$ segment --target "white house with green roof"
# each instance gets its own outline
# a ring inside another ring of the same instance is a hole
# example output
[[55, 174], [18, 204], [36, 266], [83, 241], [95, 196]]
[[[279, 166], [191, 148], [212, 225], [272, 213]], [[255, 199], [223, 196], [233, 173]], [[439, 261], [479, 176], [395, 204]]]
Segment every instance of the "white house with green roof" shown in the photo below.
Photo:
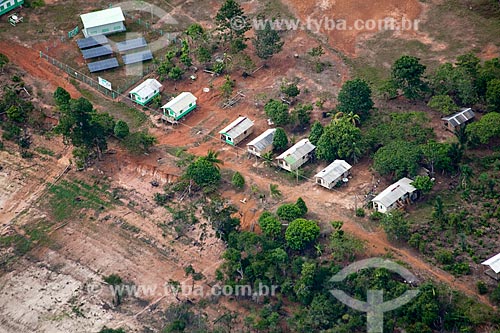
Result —
[[0, 0], [0, 15], [2, 15], [14, 9], [23, 5], [24, 1], [25, 0]]
[[177, 96], [167, 103], [160, 108], [163, 110], [163, 119], [168, 120], [178, 121], [192, 111], [197, 107], [197, 99], [192, 93], [188, 92], [183, 92]]
[[147, 79], [129, 92], [129, 95], [132, 100], [137, 103], [144, 106], [160, 93], [162, 86], [162, 84], [155, 79]]
[[124, 26], [125, 19], [121, 7], [113, 7], [107, 9], [88, 13], [80, 15], [83, 25], [82, 31], [85, 37], [89, 37], [99, 35], [103, 35], [126, 31], [125, 24]]
[[311, 159], [313, 156], [314, 151], [316, 147], [307, 139], [302, 139], [293, 146], [277, 157], [278, 165], [282, 168], [288, 171], [294, 171]]

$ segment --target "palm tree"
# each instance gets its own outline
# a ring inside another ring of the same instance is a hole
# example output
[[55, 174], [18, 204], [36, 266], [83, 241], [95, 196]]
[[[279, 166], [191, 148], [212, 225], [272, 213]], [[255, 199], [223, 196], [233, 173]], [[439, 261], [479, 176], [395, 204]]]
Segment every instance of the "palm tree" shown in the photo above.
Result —
[[352, 112], [346, 113], [348, 114], [341, 112], [337, 112], [334, 116], [333, 120], [334, 122], [338, 122], [340, 119], [344, 119], [349, 122], [356, 126], [356, 125], [360, 123], [360, 119], [359, 115], [355, 114]]
[[278, 185], [276, 184], [270, 184], [270, 196], [276, 198], [278, 198], [282, 196], [282, 194], [280, 190], [278, 189]]
[[205, 155], [204, 159], [211, 163], [219, 169], [221, 167], [219, 166], [224, 164], [224, 162], [220, 159], [218, 158], [219, 152], [214, 151], [210, 149], [209, 149], [206, 156]]

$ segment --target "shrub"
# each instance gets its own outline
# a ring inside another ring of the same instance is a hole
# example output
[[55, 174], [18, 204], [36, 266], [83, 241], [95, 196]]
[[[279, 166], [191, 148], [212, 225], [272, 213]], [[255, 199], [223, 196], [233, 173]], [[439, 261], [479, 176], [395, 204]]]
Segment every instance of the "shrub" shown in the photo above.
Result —
[[478, 281], [476, 285], [478, 290], [479, 294], [483, 295], [487, 293], [488, 291], [488, 289], [486, 283], [483, 281]]
[[168, 199], [168, 195], [166, 194], [159, 193], [155, 193], [154, 196], [154, 200], [156, 204], [160, 206], [164, 206], [167, 203]]
[[370, 220], [374, 221], [378, 221], [381, 220], [384, 216], [384, 214], [378, 211], [373, 211], [375, 212], [372, 212], [370, 216]]
[[435, 255], [438, 262], [442, 264], [452, 264], [454, 261], [453, 253], [447, 250], [443, 249], [439, 250], [438, 250]]
[[355, 215], [358, 217], [365, 217], [365, 212], [363, 208], [358, 208], [357, 210], [356, 208]]
[[279, 207], [276, 212], [279, 218], [285, 221], [292, 221], [303, 216], [301, 209], [296, 206], [295, 204], [284, 204]]
[[295, 204], [300, 210], [303, 217], [308, 211], [308, 209], [305, 202], [304, 201], [301, 197], [299, 197], [296, 202]]
[[236, 171], [233, 175], [231, 182], [232, 182], [233, 186], [234, 186], [239, 189], [241, 189], [244, 187], [245, 183], [244, 177], [238, 172]]
[[320, 233], [320, 229], [315, 221], [307, 220], [302, 218], [298, 218], [291, 222], [287, 229], [286, 228], [285, 237], [286, 241], [289, 247], [294, 250], [301, 250], [311, 243], [315, 241], [318, 237]]

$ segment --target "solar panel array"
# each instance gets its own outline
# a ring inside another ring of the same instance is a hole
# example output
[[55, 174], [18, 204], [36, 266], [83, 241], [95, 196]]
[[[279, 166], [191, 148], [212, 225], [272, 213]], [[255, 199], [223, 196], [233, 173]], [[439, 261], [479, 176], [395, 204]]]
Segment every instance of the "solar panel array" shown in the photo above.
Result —
[[110, 45], [105, 45], [97, 47], [83, 50], [81, 50], [84, 59], [89, 59], [112, 54], [113, 52]]
[[115, 68], [119, 66], [118, 62], [116, 58], [111, 58], [109, 59], [103, 60], [90, 63], [88, 63], [88, 67], [91, 73], [109, 69]]
[[81, 50], [82, 49], [89, 48], [94, 46], [108, 44], [108, 40], [106, 36], [102, 35], [98, 35], [96, 36], [90, 37], [82, 39], [77, 40], [77, 44]]
[[132, 39], [117, 43], [116, 45], [119, 52], [125, 52], [130, 50], [139, 48], [147, 46], [147, 44], [146, 40], [142, 37], [134, 39]]
[[149, 60], [153, 58], [153, 56], [150, 50], [145, 50], [147, 51], [143, 51], [135, 53], [124, 55], [123, 56], [123, 61], [125, 65], [131, 64], [144, 61]]

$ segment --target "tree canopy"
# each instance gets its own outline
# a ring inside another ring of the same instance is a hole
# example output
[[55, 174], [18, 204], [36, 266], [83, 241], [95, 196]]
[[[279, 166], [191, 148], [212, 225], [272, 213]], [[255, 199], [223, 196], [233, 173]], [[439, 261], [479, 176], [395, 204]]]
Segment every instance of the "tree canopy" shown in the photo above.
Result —
[[313, 242], [318, 238], [320, 233], [320, 229], [316, 222], [316, 221], [309, 220], [301, 218], [299, 218], [292, 221], [287, 228], [285, 233], [285, 237], [287, 244], [291, 249], [296, 250], [303, 250], [307, 246]]
[[290, 117], [288, 109], [288, 105], [282, 102], [275, 100], [271, 100], [264, 106], [264, 110], [267, 116], [274, 122], [276, 126], [284, 126], [290, 123]]
[[371, 97], [372, 92], [371, 89], [366, 81], [357, 78], [357, 79], [346, 81], [339, 92], [337, 110], [345, 114], [353, 113], [358, 115], [364, 121], [369, 115], [370, 110], [373, 109], [374, 104]]
[[193, 162], [189, 165], [185, 173], [186, 178], [191, 180], [201, 187], [205, 187], [217, 185], [220, 182], [221, 176], [219, 169], [205, 157], [199, 157]]
[[480, 120], [467, 125], [466, 130], [467, 135], [470, 143], [474, 145], [481, 144], [486, 144], [493, 138], [500, 136], [500, 113], [495, 112], [491, 112], [483, 116]]
[[278, 31], [272, 28], [270, 20], [265, 23], [264, 29], [257, 29], [255, 33], [255, 37], [252, 41], [256, 51], [257, 56], [262, 59], [267, 59], [271, 58], [274, 54], [279, 53], [282, 49], [284, 42], [282, 41]]
[[425, 84], [422, 79], [426, 66], [421, 64], [419, 58], [412, 56], [405, 55], [395, 61], [392, 67], [392, 79], [402, 91], [405, 97], [411, 100], [415, 100], [421, 98], [425, 88]]
[[273, 149], [277, 151], [280, 151], [286, 149], [288, 145], [288, 138], [286, 133], [283, 128], [279, 127], [277, 128], [276, 129], [275, 134], [273, 138]]
[[348, 159], [356, 162], [362, 154], [362, 138], [360, 129], [355, 126], [352, 122], [345, 118], [341, 118], [336, 121], [332, 121], [329, 125], [325, 127], [321, 136], [317, 143], [316, 154], [317, 158], [325, 160], [330, 162], [338, 158], [343, 159]]
[[373, 165], [374, 169], [382, 175], [392, 175], [392, 179], [398, 179], [407, 176], [412, 176], [416, 175], [418, 168], [418, 163], [420, 159], [420, 151], [417, 145], [411, 142], [405, 141], [393, 141], [377, 151], [374, 156], [374, 163]]

